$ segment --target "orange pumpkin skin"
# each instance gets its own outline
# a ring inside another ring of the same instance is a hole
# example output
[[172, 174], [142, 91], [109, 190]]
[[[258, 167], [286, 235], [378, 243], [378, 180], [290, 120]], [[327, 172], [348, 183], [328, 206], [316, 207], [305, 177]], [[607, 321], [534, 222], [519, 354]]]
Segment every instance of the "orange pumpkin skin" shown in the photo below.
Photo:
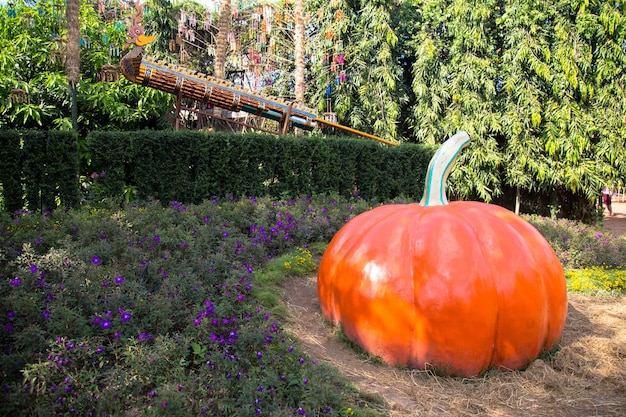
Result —
[[544, 350], [553, 348], [560, 340], [567, 313], [567, 296], [564, 273], [558, 258], [545, 238], [530, 224], [510, 211], [499, 206], [477, 202], [453, 202], [445, 205], [429, 206], [414, 204], [381, 206], [355, 217], [337, 232], [323, 255], [318, 274], [318, 294], [322, 312], [333, 323], [340, 324], [349, 338], [390, 364], [419, 369], [435, 369], [444, 374], [467, 377], [478, 375], [491, 368], [523, 369]]

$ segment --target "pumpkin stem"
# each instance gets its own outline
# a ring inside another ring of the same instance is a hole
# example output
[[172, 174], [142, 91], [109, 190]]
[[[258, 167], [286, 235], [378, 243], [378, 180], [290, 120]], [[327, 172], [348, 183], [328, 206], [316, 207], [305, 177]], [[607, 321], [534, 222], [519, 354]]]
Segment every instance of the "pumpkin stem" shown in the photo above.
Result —
[[448, 202], [445, 190], [447, 179], [453, 165], [462, 149], [468, 145], [470, 139], [467, 133], [462, 131], [456, 134], [443, 143], [433, 156], [429, 164], [427, 172], [423, 197], [419, 204], [422, 206], [430, 206], [447, 205]]

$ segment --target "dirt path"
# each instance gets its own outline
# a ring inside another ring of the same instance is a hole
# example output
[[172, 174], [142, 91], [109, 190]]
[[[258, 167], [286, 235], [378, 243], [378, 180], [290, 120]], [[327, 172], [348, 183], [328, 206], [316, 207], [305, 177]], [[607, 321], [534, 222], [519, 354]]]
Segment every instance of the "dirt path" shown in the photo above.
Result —
[[[316, 275], [291, 279], [286, 285], [285, 296], [288, 306], [287, 329], [299, 338], [310, 355], [320, 361], [329, 361], [363, 391], [379, 395], [385, 399], [391, 417], [408, 416], [470, 416], [545, 417], [626, 416], [626, 297], [610, 298], [570, 294], [568, 318], [559, 352], [546, 362], [537, 359], [527, 370], [516, 372], [492, 372], [481, 378], [467, 379], [439, 377], [426, 372], [399, 369], [380, 364], [358, 353], [341, 340], [336, 330], [326, 323], [319, 308], [316, 286]], [[613, 208], [615, 215], [604, 219], [604, 230], [626, 234], [626, 203], [614, 203]]]
[[603, 229], [611, 232], [617, 234], [622, 235], [626, 234], [626, 202], [618, 203], [614, 202], [612, 206], [614, 216], [608, 216], [608, 212], [604, 209]]

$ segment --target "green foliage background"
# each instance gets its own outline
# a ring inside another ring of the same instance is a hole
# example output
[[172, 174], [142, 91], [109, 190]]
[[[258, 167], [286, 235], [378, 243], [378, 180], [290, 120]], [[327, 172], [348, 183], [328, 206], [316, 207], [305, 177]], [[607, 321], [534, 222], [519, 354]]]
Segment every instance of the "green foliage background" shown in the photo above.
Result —
[[[426, 0], [390, 1], [307, 0], [307, 104], [321, 112], [328, 110], [329, 100], [341, 123], [382, 137], [435, 146], [460, 130], [467, 131], [473, 139], [451, 176], [450, 193], [457, 198], [503, 202], [510, 207], [517, 191], [532, 206], [534, 194], [553, 196], [553, 207], [571, 204], [593, 205], [603, 186], [624, 187], [625, 132], [626, 22], [623, 3], [603, 1], [467, 0], [445, 1]], [[56, 35], [65, 35], [63, 14], [50, 5], [33, 8], [20, 1], [15, 3], [15, 17], [10, 17], [6, 5], [0, 11], [0, 128], [71, 128], [68, 90]], [[175, 97], [122, 80], [108, 84], [97, 80], [102, 64], [116, 63], [121, 57], [110, 53], [113, 44], [122, 45], [126, 39], [124, 19], [105, 23], [90, 4], [81, 5], [81, 34], [91, 42], [81, 50], [81, 82], [78, 88], [80, 139], [95, 130], [161, 129], [168, 126], [161, 116], [170, 111]], [[201, 13], [202, 7], [193, 1], [175, 5], [161, 0], [152, 2], [152, 10], [144, 16], [146, 27], [162, 36], [145, 53], [156, 58], [176, 59], [167, 49], [167, 38], [176, 31], [176, 13], [181, 7]], [[345, 57], [346, 80], [338, 85], [323, 56], [341, 45]], [[211, 73], [212, 59], [195, 50], [188, 63], [191, 69]], [[287, 81], [276, 83], [289, 95], [292, 66], [279, 64], [276, 71]], [[30, 103], [14, 103], [11, 94], [15, 88], [28, 92]], [[341, 171], [331, 178], [315, 178], [316, 182], [338, 181]], [[331, 98], [326, 97], [326, 87], [331, 84]], [[290, 53], [283, 50], [286, 63]]]

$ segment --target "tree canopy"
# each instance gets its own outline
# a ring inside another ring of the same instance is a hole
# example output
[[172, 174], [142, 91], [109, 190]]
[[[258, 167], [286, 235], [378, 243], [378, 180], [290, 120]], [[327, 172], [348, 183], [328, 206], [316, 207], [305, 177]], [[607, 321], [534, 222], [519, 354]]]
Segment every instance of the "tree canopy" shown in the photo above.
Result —
[[[459, 197], [476, 197], [489, 201], [506, 188], [545, 192], [559, 188], [594, 200], [603, 185], [623, 186], [626, 125], [625, 107], [626, 21], [623, 3], [598, 0], [407, 0], [401, 1], [305, 0], [305, 103], [321, 112], [334, 112], [341, 123], [382, 137], [436, 145], [460, 130], [468, 131], [473, 142], [451, 177], [452, 193]], [[66, 32], [63, 14], [50, 5], [34, 8], [17, 1], [13, 13], [3, 5], [0, 16], [0, 127], [70, 127], [67, 81], [58, 51], [63, 46], [59, 40]], [[105, 64], [120, 59], [113, 45], [122, 45], [126, 36], [122, 19], [103, 20], [91, 4], [82, 4], [80, 17], [81, 35], [81, 81], [78, 86], [79, 124], [82, 130], [156, 126], [162, 113], [170, 108], [174, 97], [124, 81], [100, 82], [98, 71]], [[176, 60], [167, 41], [176, 34], [176, 17], [182, 7], [203, 14], [204, 7], [192, 1], [173, 6], [166, 0], [153, 0], [151, 13], [144, 16], [146, 27], [163, 34], [146, 53]], [[226, 51], [253, 59], [258, 45], [269, 51], [271, 41], [239, 18], [232, 20], [228, 30], [239, 36]], [[272, 93], [294, 96], [294, 54], [283, 44], [271, 63], [274, 83]], [[191, 49], [188, 64], [196, 70], [213, 74], [215, 49]], [[253, 3], [232, 1], [233, 17]], [[218, 38], [215, 26], [205, 33], [209, 43]], [[287, 32], [274, 32], [274, 37], [291, 41]], [[274, 23], [286, 18], [287, 14], [274, 16]], [[283, 11], [292, 8], [286, 1]]]

